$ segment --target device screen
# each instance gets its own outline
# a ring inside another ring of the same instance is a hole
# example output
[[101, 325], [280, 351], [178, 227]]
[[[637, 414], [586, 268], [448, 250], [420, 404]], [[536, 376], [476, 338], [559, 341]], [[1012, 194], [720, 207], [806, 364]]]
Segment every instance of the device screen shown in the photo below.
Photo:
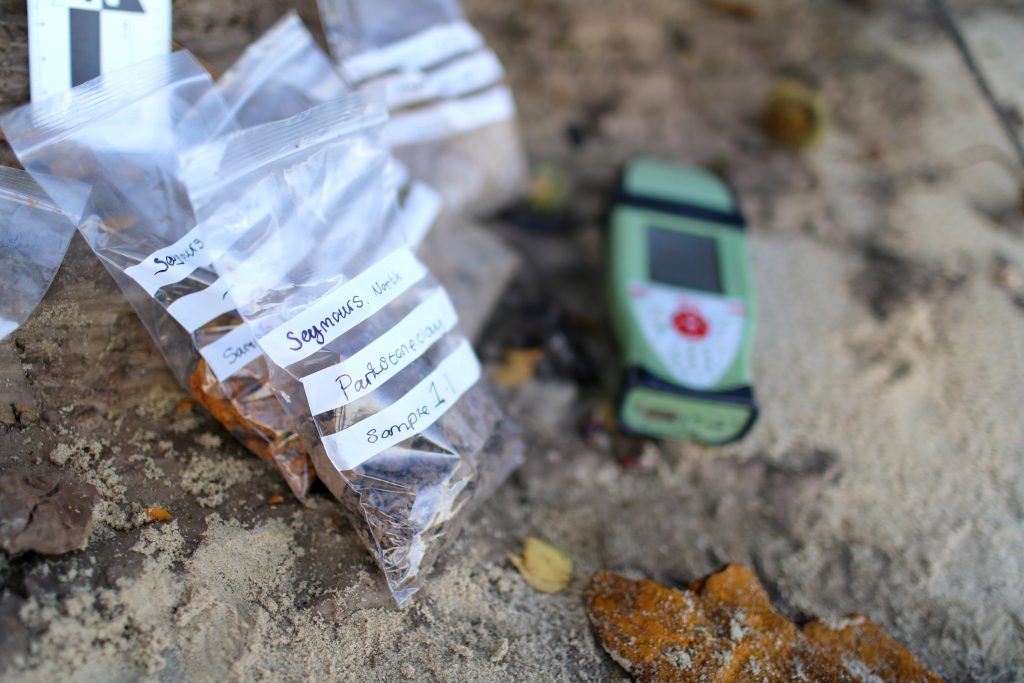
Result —
[[649, 276], [652, 281], [673, 286], [716, 293], [722, 293], [716, 242], [713, 238], [702, 237], [655, 227], [648, 227]]

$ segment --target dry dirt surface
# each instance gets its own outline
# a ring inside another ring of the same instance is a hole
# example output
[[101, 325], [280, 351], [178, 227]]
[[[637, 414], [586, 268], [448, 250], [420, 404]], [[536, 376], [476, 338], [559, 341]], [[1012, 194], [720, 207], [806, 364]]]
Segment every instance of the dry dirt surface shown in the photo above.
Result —
[[[47, 482], [58, 476], [95, 485], [98, 498], [87, 548], [56, 557], [0, 554], [0, 673], [6, 681], [422, 680], [465, 681], [626, 680], [626, 673], [602, 651], [589, 628], [582, 589], [589, 574], [603, 569], [679, 587], [732, 561], [755, 569], [781, 613], [796, 620], [863, 613], [949, 681], [1011, 681], [1024, 679], [1024, 420], [1024, 222], [1010, 149], [927, 2], [779, 1], [768, 2], [541, 0], [501, 3], [472, 0], [466, 10], [505, 62], [519, 105], [521, 126], [533, 164], [561, 169], [572, 183], [569, 208], [555, 219], [514, 212], [493, 227], [524, 255], [524, 268], [481, 340], [480, 352], [493, 364], [506, 347], [547, 343], [537, 376], [502, 398], [530, 435], [528, 462], [470, 522], [421, 592], [404, 611], [392, 606], [376, 569], [322, 489], [304, 506], [293, 501], [276, 474], [241, 449], [174, 384], [154, 346], [109, 277], [77, 237], [48, 298], [26, 325], [0, 344], [0, 472]], [[619, 371], [605, 318], [602, 214], [620, 164], [637, 153], [716, 167], [731, 179], [749, 217], [759, 319], [753, 372], [764, 413], [748, 439], [726, 448], [646, 444], [624, 469], [620, 443], [602, 433], [581, 437], [581, 419], [612, 394]], [[287, 7], [267, 0], [181, 0], [175, 3], [175, 40], [222, 70]], [[953, 7], [997, 88], [1019, 112], [1024, 110], [1024, 22], [1018, 2], [953, 2]], [[832, 114], [819, 148], [799, 155], [774, 146], [759, 132], [758, 111], [763, 94], [782, 77], [795, 77], [819, 89]], [[505, 558], [531, 533], [548, 539], [576, 558], [577, 588], [550, 596], [529, 590]], [[0, 0], [0, 110], [27, 99], [24, 9], [20, 0]], [[146, 508], [165, 507], [174, 520], [152, 523]], [[315, 26], [315, 7], [298, 9]]]

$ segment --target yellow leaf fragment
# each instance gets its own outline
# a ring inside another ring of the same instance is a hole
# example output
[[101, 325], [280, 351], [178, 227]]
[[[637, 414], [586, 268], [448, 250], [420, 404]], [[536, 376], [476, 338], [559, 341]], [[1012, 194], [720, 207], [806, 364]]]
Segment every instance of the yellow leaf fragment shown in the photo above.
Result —
[[530, 536], [525, 539], [522, 556], [509, 554], [509, 559], [529, 586], [541, 593], [556, 593], [566, 588], [571, 581], [573, 568], [573, 559], [559, 548], [536, 537]]
[[570, 193], [570, 181], [565, 172], [554, 166], [546, 165], [538, 169], [531, 178], [528, 194], [529, 203], [531, 208], [538, 213], [554, 213], [564, 209], [568, 201]]
[[495, 371], [494, 377], [497, 382], [509, 388], [519, 388], [533, 376], [537, 365], [544, 355], [543, 348], [528, 348], [526, 349], [511, 349], [507, 351], [505, 360]]

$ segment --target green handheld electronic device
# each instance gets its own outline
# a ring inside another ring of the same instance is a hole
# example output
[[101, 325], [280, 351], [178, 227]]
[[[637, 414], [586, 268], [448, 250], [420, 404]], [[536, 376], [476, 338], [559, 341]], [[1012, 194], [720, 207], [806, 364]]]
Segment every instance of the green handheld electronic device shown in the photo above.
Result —
[[619, 410], [620, 423], [626, 431], [666, 439], [691, 439], [710, 444], [721, 444], [741, 438], [750, 428], [758, 415], [750, 376], [750, 357], [754, 323], [754, 302], [744, 219], [729, 188], [719, 179], [703, 170], [639, 159], [627, 165], [611, 215], [610, 274], [613, 321], [625, 358], [626, 374]]

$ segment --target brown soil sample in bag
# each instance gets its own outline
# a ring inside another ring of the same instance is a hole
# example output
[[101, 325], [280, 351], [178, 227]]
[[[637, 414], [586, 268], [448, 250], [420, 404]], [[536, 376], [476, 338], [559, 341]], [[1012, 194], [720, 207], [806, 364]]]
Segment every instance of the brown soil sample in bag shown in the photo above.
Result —
[[313, 458], [324, 457], [318, 475], [341, 502], [345, 513], [363, 543], [378, 562], [396, 599], [401, 603], [417, 589], [440, 553], [457, 535], [461, 525], [476, 506], [488, 498], [522, 461], [523, 443], [518, 429], [504, 418], [489, 391], [479, 384], [462, 395], [459, 407], [431, 428], [415, 437], [403, 448], [394, 448], [352, 470], [340, 472], [318, 451]]
[[313, 465], [299, 437], [291, 427], [291, 423], [269, 385], [265, 361], [261, 357], [222, 383], [215, 376], [206, 361], [200, 358], [189, 377], [188, 387], [193, 395], [229, 432], [252, 452], [275, 467], [281, 474], [297, 497], [303, 499], [316, 477]]

